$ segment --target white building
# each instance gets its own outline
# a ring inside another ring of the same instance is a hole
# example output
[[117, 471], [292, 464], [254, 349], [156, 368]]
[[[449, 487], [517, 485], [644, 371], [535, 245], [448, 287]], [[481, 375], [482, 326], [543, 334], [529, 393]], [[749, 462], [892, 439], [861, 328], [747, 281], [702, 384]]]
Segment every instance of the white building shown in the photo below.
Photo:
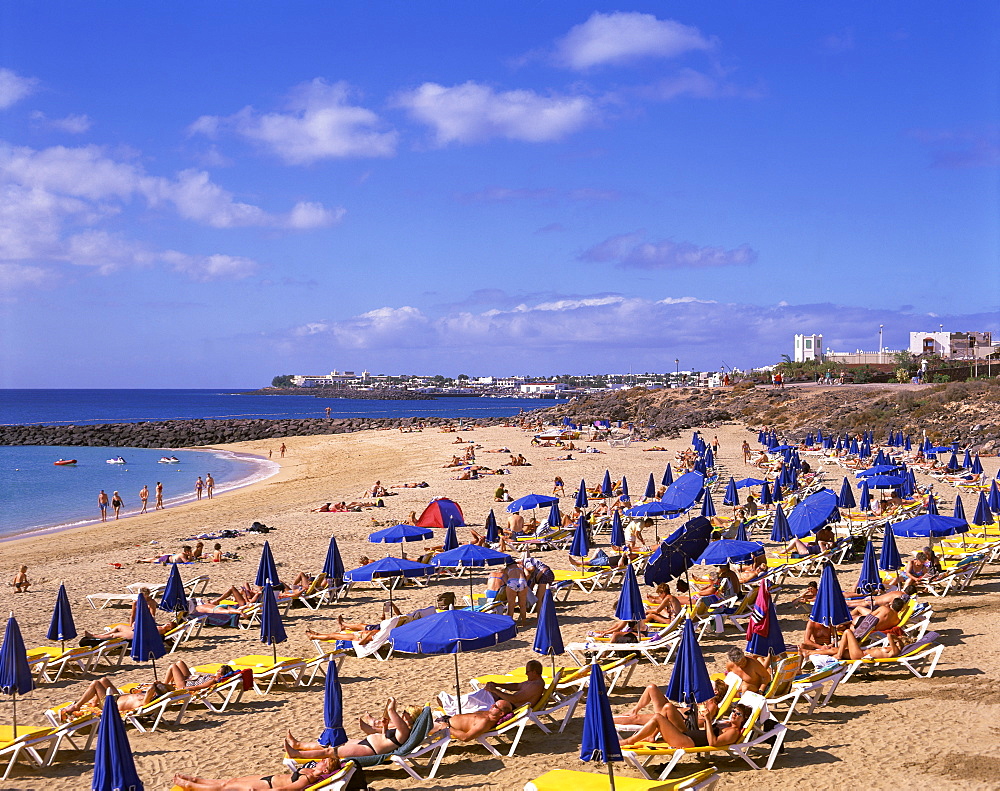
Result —
[[990, 355], [995, 349], [990, 332], [949, 332], [941, 330], [935, 332], [909, 332], [909, 353], [916, 355], [928, 355], [935, 354], [944, 359], [952, 360], [959, 359], [982, 359]]
[[366, 371], [359, 377], [352, 371], [339, 371], [334, 370], [330, 374], [320, 375], [297, 375], [292, 377], [292, 381], [296, 386], [305, 387], [313, 387], [336, 386], [345, 384], [359, 379], [366, 380], [370, 374]]
[[520, 385], [520, 392], [525, 393], [549, 394], [568, 389], [567, 385], [563, 383], [543, 382], [534, 382]]
[[823, 336], [815, 334], [811, 335], [797, 334], [794, 337], [794, 362], [799, 363], [807, 361], [816, 360], [822, 361], [823, 357]]

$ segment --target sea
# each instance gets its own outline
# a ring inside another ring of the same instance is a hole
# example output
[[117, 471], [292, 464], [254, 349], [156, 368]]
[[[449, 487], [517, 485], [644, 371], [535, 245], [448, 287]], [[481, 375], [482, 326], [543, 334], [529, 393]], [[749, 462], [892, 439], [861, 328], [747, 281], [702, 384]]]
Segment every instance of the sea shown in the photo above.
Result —
[[[278, 465], [264, 458], [216, 451], [187, 451], [116, 447], [0, 446], [0, 541], [28, 533], [45, 532], [91, 523], [99, 519], [98, 492], [103, 489], [110, 497], [117, 490], [125, 504], [121, 517], [137, 514], [140, 508], [139, 490], [145, 485], [150, 489], [149, 509], [153, 508], [155, 483], [162, 482], [166, 507], [193, 500], [195, 479], [211, 474], [216, 483], [216, 496], [275, 474]], [[189, 419], [279, 419], [324, 417], [327, 406], [334, 418], [452, 417], [456, 418], [505, 417], [557, 403], [549, 400], [512, 398], [450, 397], [426, 401], [335, 399], [298, 395], [242, 395], [250, 387], [225, 390], [0, 389], [0, 424], [85, 425]], [[75, 466], [54, 465], [58, 459], [76, 459]], [[178, 463], [160, 463], [161, 457], [177, 457]], [[126, 464], [109, 464], [107, 460], [122, 457]]]

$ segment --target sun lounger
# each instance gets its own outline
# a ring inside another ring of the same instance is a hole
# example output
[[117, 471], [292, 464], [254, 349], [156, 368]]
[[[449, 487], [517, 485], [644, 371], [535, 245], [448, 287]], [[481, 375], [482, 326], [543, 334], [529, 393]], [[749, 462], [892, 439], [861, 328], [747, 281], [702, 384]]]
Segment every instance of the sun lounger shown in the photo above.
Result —
[[[524, 785], [524, 791], [606, 791], [610, 787], [607, 773], [577, 771], [573, 770], [556, 769], [549, 771]], [[719, 778], [715, 768], [711, 767], [692, 775], [674, 780], [656, 781], [615, 774], [615, 788], [619, 791], [710, 791], [715, 788]]]
[[82, 674], [88, 672], [92, 666], [95, 658], [99, 653], [99, 647], [72, 647], [63, 652], [60, 648], [53, 646], [44, 646], [28, 649], [27, 654], [30, 659], [41, 654], [47, 655], [48, 658], [42, 671], [42, 677], [48, 682], [58, 681], [67, 670], [75, 670]]
[[104, 609], [111, 606], [118, 605], [127, 605], [131, 606], [136, 600], [139, 594], [137, 593], [112, 593], [102, 592], [102, 593], [87, 594], [86, 599], [92, 609]]
[[944, 646], [937, 643], [939, 633], [931, 631], [925, 634], [923, 638], [903, 648], [899, 656], [894, 658], [866, 659], [852, 660], [848, 659], [842, 660], [848, 669], [843, 680], [847, 681], [861, 668], [885, 668], [902, 667], [906, 669], [918, 678], [929, 678], [933, 675], [941, 656]]
[[28, 765], [40, 768], [47, 765], [45, 760], [39, 751], [46, 745], [51, 746], [53, 738], [54, 728], [22, 725], [17, 728], [17, 738], [13, 737], [13, 729], [9, 726], [0, 726], [0, 768], [6, 763], [6, 767], [0, 777], [0, 781], [7, 781], [19, 759], [25, 760]]
[[171, 723], [178, 726], [182, 721], [192, 700], [192, 692], [181, 690], [172, 690], [142, 706], [132, 711], [123, 713], [122, 718], [125, 723], [131, 725], [141, 732], [155, 732], [164, 719], [176, 712], [176, 716]]
[[567, 652], [581, 666], [587, 664], [591, 655], [598, 662], [605, 658], [630, 653], [637, 653], [644, 657], [654, 665], [669, 662], [679, 643], [681, 634], [680, 626], [686, 613], [682, 610], [671, 623], [662, 627], [654, 638], [640, 641], [636, 643], [614, 643], [595, 640], [579, 643], [572, 643], [565, 646]]
[[451, 741], [450, 735], [446, 729], [429, 736], [433, 723], [433, 713], [430, 707], [425, 707], [417, 717], [412, 726], [409, 737], [401, 746], [390, 754], [367, 756], [351, 759], [365, 769], [392, 762], [404, 769], [415, 780], [423, 780], [416, 770], [415, 759], [431, 753], [430, 763], [427, 778], [433, 778], [437, 771]]
[[[305, 662], [300, 658], [278, 656], [276, 660], [270, 655], [247, 655], [230, 661], [228, 664], [235, 670], [249, 669], [252, 673], [252, 684], [255, 691], [259, 694], [265, 695], [270, 693], [277, 683], [286, 682], [291, 686], [297, 686], [305, 667]], [[194, 672], [216, 674], [221, 667], [220, 662], [193, 667]]]
[[[548, 683], [542, 696], [535, 707], [524, 705], [514, 710], [511, 717], [499, 725], [493, 730], [477, 738], [478, 742], [492, 754], [497, 757], [512, 757], [515, 753], [517, 747], [526, 728], [533, 724], [540, 728], [546, 735], [551, 733], [548, 727], [539, 720], [535, 710], [541, 712], [546, 710], [558, 684], [560, 674], [559, 673]], [[509, 749], [506, 753], [501, 753], [490, 741], [495, 741], [500, 745], [504, 746], [504, 739], [510, 739], [511, 743]], [[576, 692], [575, 694], [577, 702], [582, 692]]]

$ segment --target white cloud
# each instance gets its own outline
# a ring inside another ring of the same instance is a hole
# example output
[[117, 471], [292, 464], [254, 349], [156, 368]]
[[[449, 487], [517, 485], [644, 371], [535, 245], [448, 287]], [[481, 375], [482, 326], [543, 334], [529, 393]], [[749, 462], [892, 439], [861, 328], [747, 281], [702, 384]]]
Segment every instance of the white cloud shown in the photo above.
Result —
[[413, 119], [430, 127], [433, 131], [436, 145], [442, 146], [452, 143], [471, 144], [498, 138], [528, 142], [544, 142], [562, 139], [596, 120], [598, 113], [594, 102], [586, 96], [555, 95], [544, 96], [529, 90], [496, 91], [491, 87], [470, 81], [450, 88], [430, 82], [396, 97], [396, 104], [406, 109]]
[[36, 78], [22, 77], [10, 69], [0, 68], [0, 110], [7, 109], [36, 90], [39, 82]]
[[345, 82], [330, 84], [319, 78], [294, 88], [284, 113], [259, 113], [249, 106], [230, 116], [202, 116], [189, 126], [189, 133], [215, 137], [224, 132], [232, 132], [265, 147], [288, 164], [303, 165], [325, 159], [356, 157], [386, 157], [394, 155], [398, 136], [395, 131], [382, 131], [383, 124], [376, 113], [365, 108], [349, 104], [351, 90]]
[[174, 251], [165, 251], [158, 256], [176, 271], [200, 282], [241, 279], [245, 278], [256, 273], [260, 267], [257, 262], [249, 258], [219, 254], [204, 256], [194, 256]]
[[751, 265], [757, 260], [757, 252], [745, 244], [730, 250], [714, 246], [698, 246], [689, 242], [675, 242], [671, 240], [652, 242], [646, 241], [644, 232], [636, 232], [611, 237], [587, 250], [579, 256], [580, 260], [601, 263], [615, 262], [621, 268], [655, 269], [703, 268], [726, 266]]
[[38, 266], [8, 263], [0, 263], [0, 301], [8, 300], [13, 293], [22, 289], [37, 289], [46, 287], [57, 280], [56, 276], [51, 271]]
[[571, 69], [581, 71], [602, 65], [616, 65], [646, 58], [673, 58], [691, 51], [712, 49], [714, 43], [694, 28], [672, 20], [661, 20], [652, 15], [634, 12], [615, 12], [607, 14], [596, 12], [585, 22], [572, 28], [556, 45], [554, 56], [558, 64]]
[[40, 125], [71, 134], [81, 134], [86, 132], [92, 127], [92, 120], [85, 114], [76, 115], [70, 114], [63, 118], [49, 119], [42, 111], [36, 111], [31, 114], [31, 119]]
[[311, 202], [298, 202], [289, 214], [286, 224], [288, 228], [302, 230], [332, 225], [340, 222], [346, 213], [346, 209], [341, 207], [331, 210], [325, 208], [321, 203]]

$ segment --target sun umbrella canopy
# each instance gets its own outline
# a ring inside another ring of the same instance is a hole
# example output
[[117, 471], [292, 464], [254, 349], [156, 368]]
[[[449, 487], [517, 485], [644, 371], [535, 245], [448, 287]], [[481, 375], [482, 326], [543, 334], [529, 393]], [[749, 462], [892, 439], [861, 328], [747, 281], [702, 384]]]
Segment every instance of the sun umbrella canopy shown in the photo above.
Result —
[[632, 507], [624, 511], [626, 516], [636, 518], [643, 518], [659, 516], [669, 513], [662, 502], [656, 501]]
[[879, 569], [885, 571], [892, 571], [897, 570], [903, 566], [902, 560], [895, 539], [895, 535], [891, 529], [886, 529], [884, 535], [878, 562]]
[[558, 497], [536, 494], [528, 494], [514, 501], [507, 506], [507, 511], [513, 513], [525, 510], [532, 509], [558, 502]]
[[763, 545], [757, 542], [725, 539], [714, 541], [701, 553], [696, 562], [697, 564], [712, 565], [723, 565], [730, 562], [741, 563], [748, 563], [765, 552]]
[[324, 690], [324, 728], [317, 741], [322, 745], [329, 747], [337, 747], [347, 742], [348, 738], [343, 725], [343, 696], [337, 668], [337, 662], [336, 658], [330, 658], [326, 670]]
[[711, 518], [717, 515], [713, 500], [710, 491], [706, 488], [704, 491], [704, 497], [702, 501], [701, 515], [706, 517]]
[[349, 581], [369, 581], [379, 578], [387, 578], [399, 576], [408, 577], [426, 576], [433, 572], [433, 566], [401, 558], [389, 556], [345, 573], [344, 578]]
[[780, 503], [776, 507], [771, 531], [770, 540], [779, 543], [788, 543], [794, 538], [786, 516]]
[[470, 651], [499, 644], [516, 636], [517, 628], [513, 619], [505, 615], [477, 612], [466, 610], [445, 610], [397, 627], [391, 631], [389, 639], [394, 651], [417, 654], [444, 654]]
[[963, 502], [960, 496], [956, 496], [953, 511], [953, 517], [967, 522]]
[[620, 511], [616, 510], [613, 515], [612, 519], [610, 539], [610, 543], [612, 547], [625, 547], [626, 541], [621, 519]]
[[661, 486], [669, 487], [674, 481], [671, 464], [667, 464], [665, 469], [664, 474], [661, 480]]
[[655, 585], [661, 582], [668, 582], [682, 574], [707, 547], [711, 540], [712, 524], [707, 518], [699, 516], [688, 521], [665, 539], [650, 557], [644, 576], [644, 582], [648, 585]]
[[866, 480], [863, 480], [859, 486], [860, 490], [860, 494], [858, 504], [859, 509], [863, 511], [870, 511], [871, 507], [871, 498], [868, 485]]
[[433, 530], [417, 526], [405, 524], [397, 524], [369, 534], [368, 539], [369, 543], [399, 543], [425, 540], [434, 537]]
[[971, 473], [975, 475], [981, 475], [983, 472], [983, 468], [980, 459], [979, 454], [977, 454], [972, 461], [971, 465], [969, 467]]
[[64, 584], [61, 584], [58, 592], [46, 638], [53, 641], [57, 640], [62, 641], [72, 640], [76, 638], [77, 634], [67, 593]]
[[628, 487], [627, 478], [623, 474], [620, 487], [621, 492], [620, 496], [623, 501], [626, 501], [630, 499]]
[[827, 563], [824, 567], [816, 598], [810, 616], [810, 620], [832, 627], [852, 622], [851, 615], [842, 590], [840, 586], [832, 563]]
[[900, 469], [898, 465], [879, 464], [862, 471], [855, 473], [855, 478], [868, 478], [876, 476], [895, 473]]
[[600, 492], [602, 497], [611, 497], [614, 493], [610, 473], [607, 469], [601, 482]]
[[274, 585], [280, 581], [272, 553], [268, 541], [265, 540], [262, 551], [254, 584], [258, 587], [262, 587], [267, 583]]
[[604, 675], [599, 665], [593, 662], [590, 669], [590, 679], [587, 692], [580, 757], [583, 761], [602, 761], [608, 764], [609, 773], [613, 772], [611, 763], [623, 760], [618, 734], [616, 730], [607, 693]]
[[630, 563], [626, 568], [625, 575], [615, 611], [615, 617], [623, 621], [639, 621], [645, 618], [645, 609], [634, 569]]
[[745, 542], [749, 541], [749, 537], [747, 531], [745, 523], [741, 521], [737, 524], [735, 533], [733, 537], [735, 541], [741, 541]]
[[1000, 489], [997, 488], [996, 480], [991, 480], [990, 489], [988, 500], [989, 507], [994, 514], [1000, 514]]
[[589, 554], [590, 548], [588, 537], [588, 530], [589, 526], [585, 517], [582, 513], [578, 520], [569, 551], [569, 555], [577, 557], [585, 557]]
[[766, 482], [760, 479], [752, 478], [745, 478], [736, 482], [736, 488], [738, 489], [762, 485]]
[[486, 519], [485, 526], [485, 534], [486, 540], [490, 543], [498, 543], [500, 539], [500, 534], [495, 515], [491, 508]]
[[457, 527], [465, 526], [464, 517], [462, 510], [458, 503], [448, 498], [441, 497], [431, 501], [421, 514], [417, 521], [417, 527], [444, 528], [450, 525]]
[[828, 523], [839, 519], [839, 512], [837, 506], [837, 496], [832, 490], [823, 489], [807, 497], [792, 509], [788, 517], [789, 526], [794, 536], [798, 538], [802, 538], [814, 532]]
[[767, 658], [770, 654], [779, 655], [787, 650], [777, 617], [774, 605], [766, 579], [761, 579], [759, 583], [758, 592], [748, 621], [746, 653]]
[[681, 476], [669, 485], [661, 501], [666, 509], [670, 512], [682, 512], [693, 506], [704, 487], [704, 476], [697, 472], [690, 472]]
[[551, 589], [547, 587], [538, 611], [538, 619], [533, 647], [533, 651], [541, 655], [561, 655], [564, 651], [564, 647]]
[[849, 480], [845, 475], [837, 502], [838, 507], [852, 509], [856, 506], [856, 501]]
[[667, 699], [679, 704], [693, 706], [705, 702], [715, 696], [714, 689], [700, 646], [697, 641], [693, 622], [688, 616], [684, 623], [680, 642], [672, 671], [665, 693]]
[[506, 565], [514, 561], [510, 555], [485, 547], [473, 544], [465, 544], [438, 554], [431, 558], [431, 565], [448, 568], [469, 567], [479, 567], [499, 565]]
[[135, 620], [133, 625], [134, 633], [131, 644], [130, 655], [134, 662], [143, 662], [157, 659], [165, 655], [166, 651], [162, 638], [147, 604], [145, 596], [141, 594], [136, 599]]
[[188, 603], [185, 592], [183, 581], [180, 575], [178, 565], [172, 562], [167, 584], [162, 594], [160, 602], [160, 609], [172, 612], [186, 612], [188, 608]]
[[581, 479], [580, 485], [574, 502], [574, 506], [579, 509], [584, 509], [588, 507], [589, 503], [587, 495], [586, 484], [584, 479]]
[[993, 516], [985, 493], [980, 492], [979, 497], [972, 521], [972, 523], [978, 526], [992, 525], [994, 522]]
[[345, 572], [345, 567], [341, 556], [336, 538], [331, 536], [326, 556], [322, 570], [330, 580], [342, 580]]
[[459, 547], [459, 542], [454, 525], [449, 525], [446, 529], [442, 550], [445, 551], [449, 551]]
[[263, 644], [272, 646], [286, 641], [287, 637], [278, 608], [274, 592], [270, 585], [265, 585], [261, 598], [262, 606], [261, 613], [260, 640]]
[[864, 479], [869, 488], [882, 489], [894, 488], [900, 486], [905, 482], [903, 477], [896, 475], [876, 475]]
[[547, 522], [550, 527], [555, 528], [561, 526], [562, 520], [561, 514], [559, 508], [558, 501], [551, 504]]
[[936, 499], [933, 494], [928, 495], [926, 509], [926, 513], [931, 514], [937, 515], [939, 513]]
[[726, 506], [734, 507], [740, 505], [739, 497], [735, 480], [731, 475], [724, 495], [723, 504]]
[[650, 473], [644, 493], [643, 498], [650, 501], [656, 497], [656, 484], [652, 473]]
[[855, 589], [858, 593], [872, 595], [881, 591], [884, 587], [880, 577], [873, 544], [870, 538], [866, 543], [862, 567], [860, 573], [858, 582]]
[[117, 698], [110, 694], [105, 696], [97, 733], [92, 784], [92, 791], [144, 791], [144, 786], [136, 771], [133, 755], [117, 705]]
[[896, 536], [909, 537], [940, 537], [967, 532], [969, 527], [965, 519], [940, 515], [924, 514], [891, 525], [892, 531]]
[[4, 694], [19, 694], [24, 695], [31, 691], [34, 687], [33, 677], [28, 662], [25, 647], [17, 621], [11, 612], [6, 625], [3, 642], [0, 646], [0, 691]]
[[783, 493], [781, 487], [780, 479], [775, 479], [772, 483], [770, 498], [773, 504], [781, 501], [783, 497]]

